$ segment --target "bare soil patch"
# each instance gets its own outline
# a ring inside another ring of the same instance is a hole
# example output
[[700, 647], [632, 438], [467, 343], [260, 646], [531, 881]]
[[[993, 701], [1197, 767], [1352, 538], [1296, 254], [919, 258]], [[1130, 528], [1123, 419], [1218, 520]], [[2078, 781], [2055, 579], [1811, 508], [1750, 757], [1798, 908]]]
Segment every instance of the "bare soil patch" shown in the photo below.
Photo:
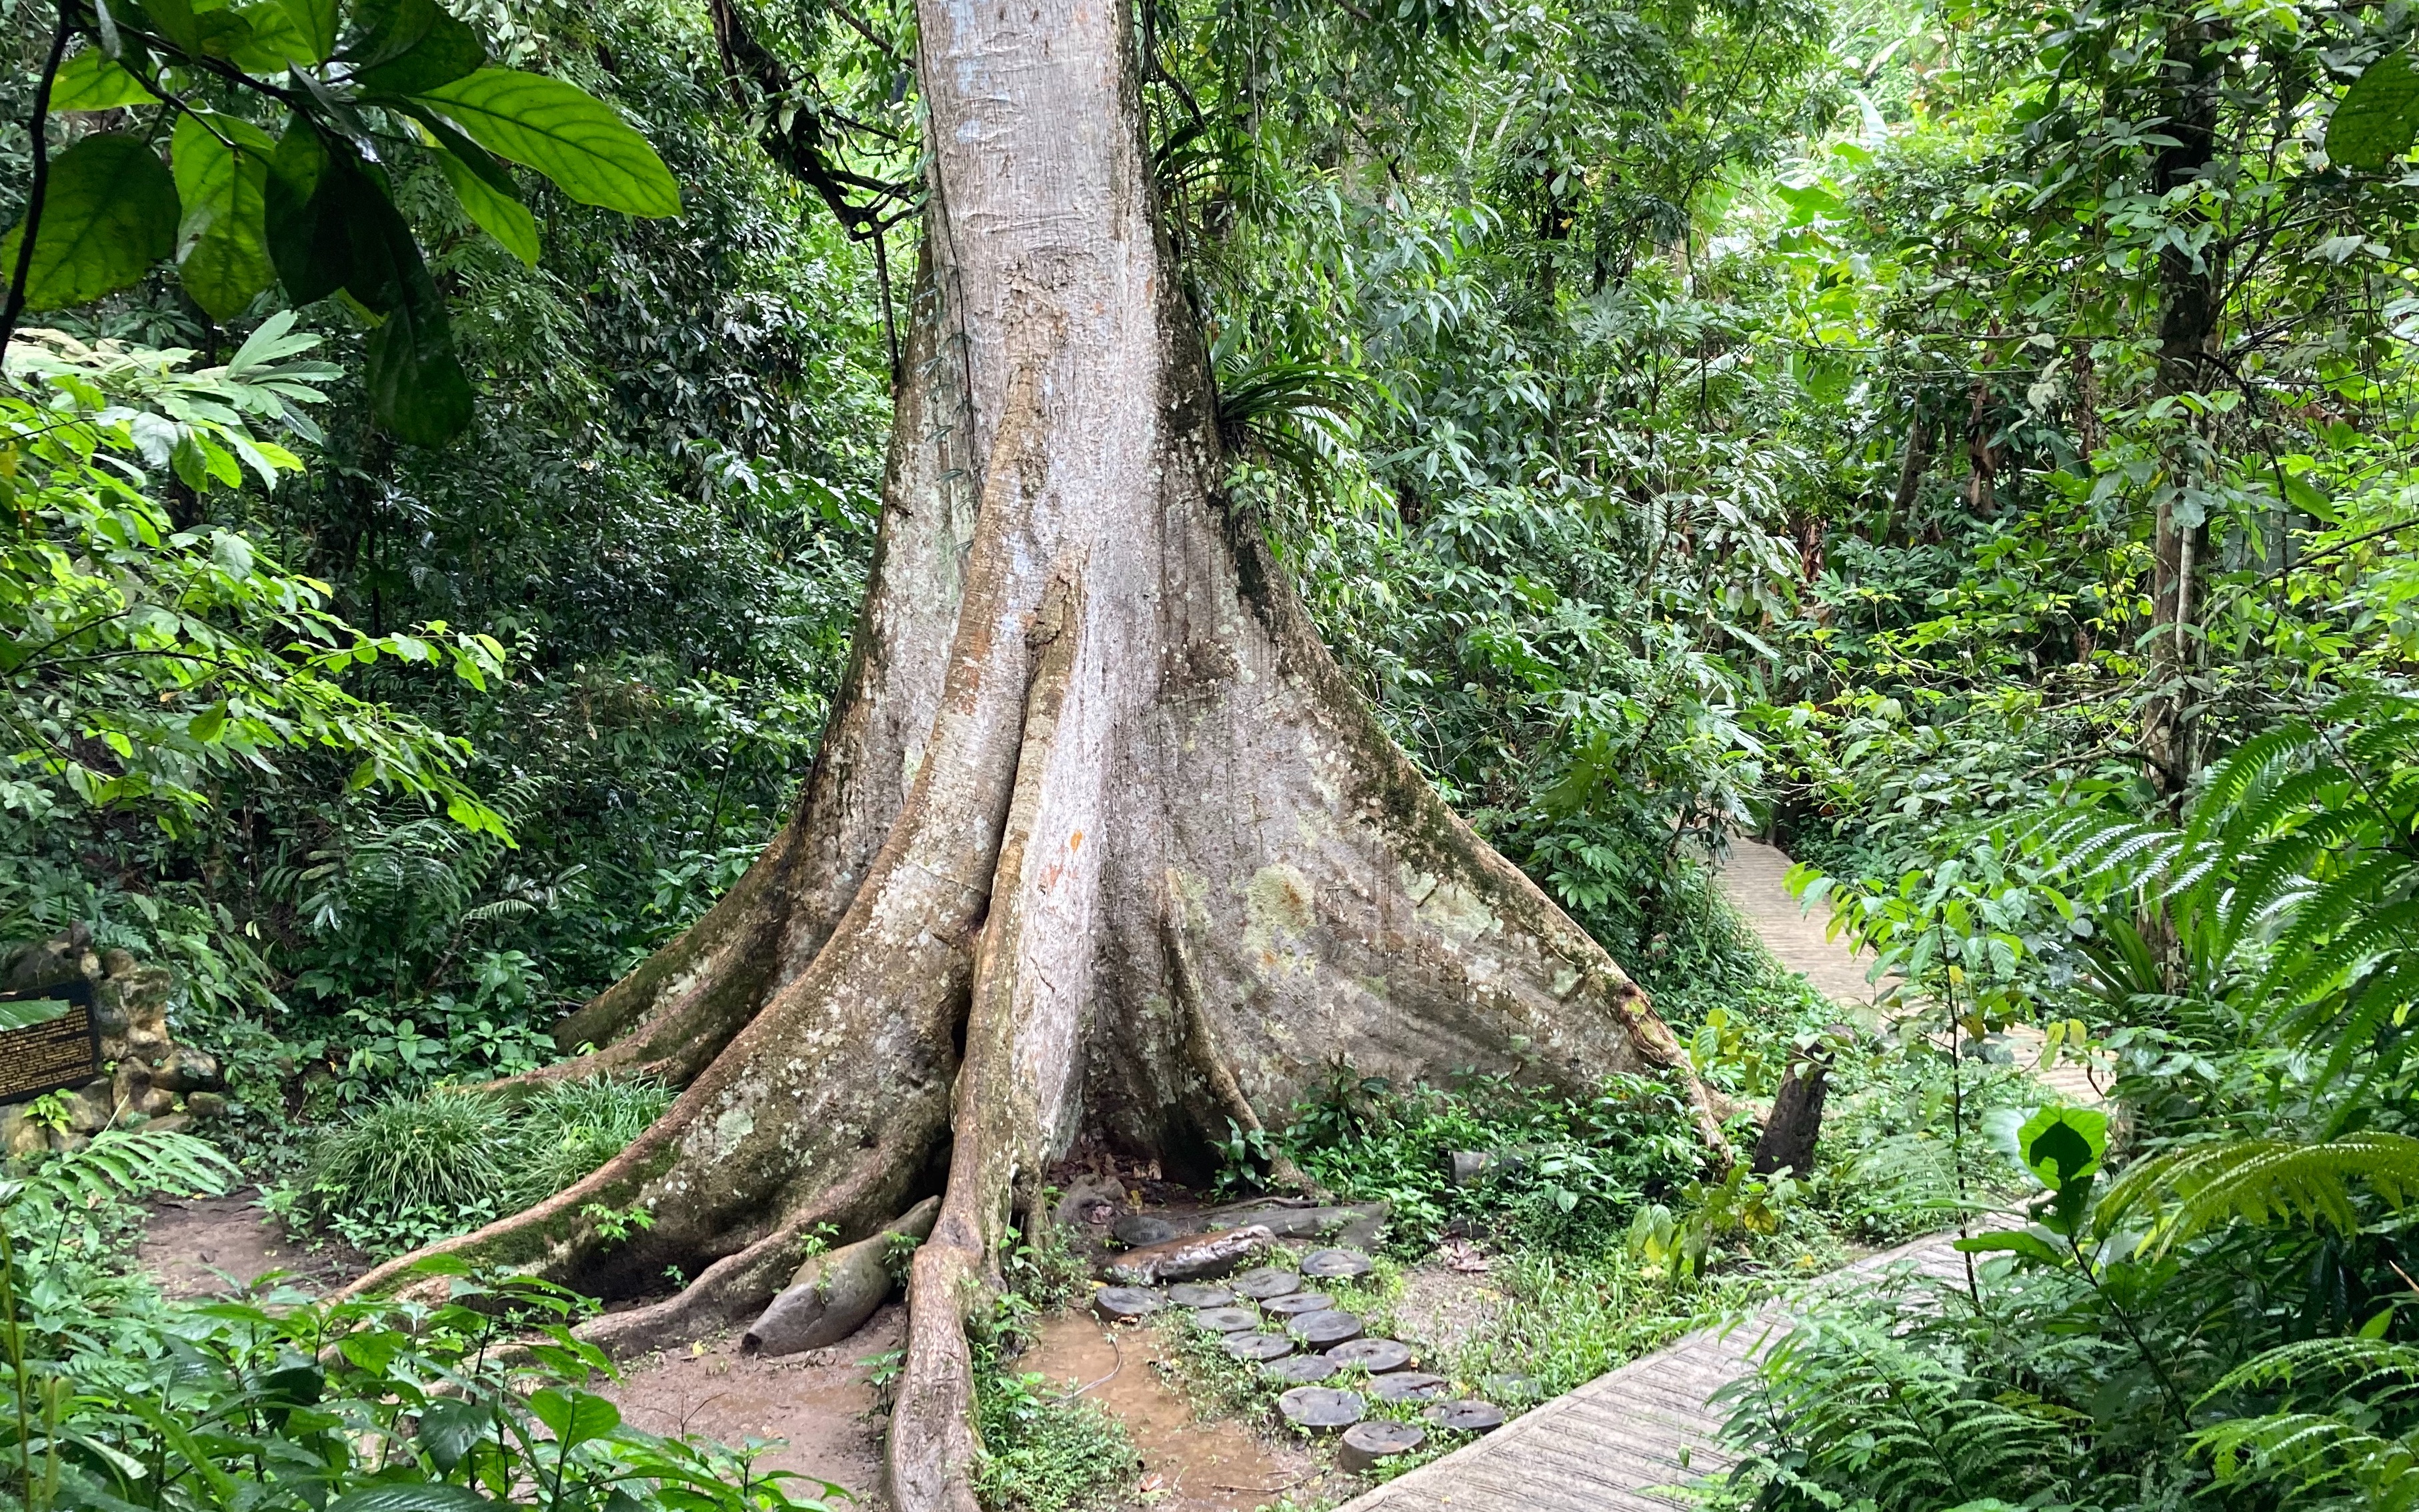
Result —
[[170, 1298], [188, 1299], [223, 1295], [248, 1286], [271, 1273], [285, 1272], [305, 1290], [325, 1290], [364, 1269], [360, 1257], [338, 1246], [313, 1248], [293, 1242], [270, 1215], [255, 1206], [254, 1193], [244, 1190], [222, 1196], [153, 1202], [136, 1259]]
[[857, 1512], [880, 1512], [889, 1505], [882, 1491], [882, 1444], [887, 1418], [876, 1415], [877, 1396], [867, 1362], [902, 1347], [905, 1308], [894, 1302], [884, 1306], [866, 1326], [838, 1345], [778, 1358], [739, 1354], [737, 1334], [644, 1357], [626, 1367], [623, 1381], [603, 1389], [633, 1427], [660, 1435], [694, 1434], [736, 1446], [750, 1439], [782, 1442], [756, 1461], [760, 1468], [789, 1471], [845, 1487]]
[[1391, 1306], [1400, 1336], [1418, 1342], [1425, 1358], [1451, 1360], [1496, 1327], [1501, 1322], [1510, 1300], [1489, 1273], [1459, 1270], [1434, 1257], [1403, 1271], [1401, 1291]]
[[1016, 1370], [1039, 1373], [1104, 1405], [1128, 1429], [1143, 1465], [1139, 1486], [1123, 1506], [1160, 1512], [1250, 1512], [1290, 1494], [1298, 1503], [1317, 1500], [1324, 1473], [1314, 1458], [1304, 1450], [1263, 1438], [1240, 1422], [1197, 1417], [1192, 1404], [1164, 1378], [1163, 1344], [1154, 1329], [1129, 1326], [1113, 1328], [1085, 1314], [1068, 1311], [1041, 1320], [1035, 1347], [1013, 1364]]

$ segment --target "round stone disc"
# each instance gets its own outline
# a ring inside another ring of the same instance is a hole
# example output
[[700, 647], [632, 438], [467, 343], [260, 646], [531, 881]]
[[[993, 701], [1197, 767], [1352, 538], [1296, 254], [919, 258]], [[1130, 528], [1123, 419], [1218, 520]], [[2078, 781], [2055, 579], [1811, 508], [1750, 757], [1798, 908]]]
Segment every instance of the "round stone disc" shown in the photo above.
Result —
[[1499, 1400], [1517, 1403], [1537, 1400], [1544, 1395], [1542, 1384], [1534, 1378], [1522, 1374], [1491, 1374], [1481, 1379], [1479, 1384], [1490, 1396]]
[[1224, 1341], [1223, 1347], [1229, 1355], [1240, 1360], [1266, 1362], [1290, 1354], [1294, 1349], [1293, 1341], [1282, 1335], [1252, 1332], [1229, 1334]]
[[1329, 1357], [1316, 1354], [1295, 1354], [1265, 1364], [1260, 1367], [1263, 1377], [1290, 1385], [1309, 1384], [1323, 1381], [1337, 1373], [1339, 1368]]
[[1367, 1255], [1356, 1249], [1340, 1247], [1316, 1250], [1305, 1256], [1300, 1265], [1302, 1275], [1321, 1279], [1334, 1279], [1354, 1277], [1368, 1273], [1373, 1269], [1373, 1262]]
[[1443, 1398], [1449, 1382], [1444, 1378], [1431, 1374], [1405, 1370], [1377, 1376], [1368, 1388], [1372, 1396], [1382, 1402], [1424, 1402]]
[[1334, 1305], [1334, 1299], [1326, 1293], [1301, 1291], [1271, 1299], [1263, 1304], [1267, 1312], [1277, 1316], [1289, 1318], [1308, 1313], [1332, 1309]]
[[1230, 1306], [1235, 1301], [1235, 1294], [1225, 1287], [1187, 1283], [1168, 1288], [1168, 1299], [1172, 1304], [1192, 1308], [1221, 1308]]
[[1336, 1457], [1338, 1467], [1356, 1473], [1367, 1471], [1383, 1459], [1417, 1449], [1425, 1440], [1425, 1430], [1411, 1424], [1384, 1420], [1360, 1422], [1345, 1430]]
[[1290, 1294], [1301, 1290], [1300, 1276], [1291, 1270], [1271, 1266], [1248, 1270], [1231, 1279], [1231, 1288], [1240, 1296], [1264, 1301]]
[[1194, 1322], [1204, 1329], [1227, 1335], [1256, 1330], [1260, 1321], [1258, 1314], [1253, 1309], [1242, 1307], [1213, 1307], [1194, 1309], [1192, 1316]]
[[1117, 1219], [1111, 1227], [1112, 1237], [1131, 1247], [1141, 1247], [1181, 1237], [1185, 1231], [1181, 1227], [1160, 1216], [1144, 1213], [1129, 1213]]
[[1164, 1295], [1152, 1288], [1127, 1287], [1102, 1288], [1094, 1296], [1094, 1307], [1104, 1316], [1114, 1319], [1129, 1319], [1145, 1316], [1162, 1309], [1167, 1304]]
[[1375, 1375], [1402, 1370], [1412, 1362], [1412, 1351], [1407, 1345], [1392, 1339], [1363, 1337], [1338, 1345], [1327, 1352], [1326, 1357], [1347, 1366], [1358, 1365]]
[[1307, 1384], [1283, 1393], [1277, 1400], [1281, 1413], [1298, 1427], [1316, 1431], [1331, 1431], [1353, 1425], [1363, 1417], [1366, 1405], [1357, 1393]]
[[1363, 1331], [1361, 1319], [1353, 1314], [1331, 1309], [1311, 1312], [1295, 1317], [1287, 1326], [1287, 1331], [1306, 1347], [1322, 1351], [1338, 1344], [1359, 1337]]
[[1473, 1399], [1458, 1399], [1436, 1402], [1423, 1410], [1422, 1416], [1431, 1423], [1452, 1430], [1478, 1433], [1488, 1432], [1501, 1426], [1505, 1418], [1502, 1410], [1487, 1402]]

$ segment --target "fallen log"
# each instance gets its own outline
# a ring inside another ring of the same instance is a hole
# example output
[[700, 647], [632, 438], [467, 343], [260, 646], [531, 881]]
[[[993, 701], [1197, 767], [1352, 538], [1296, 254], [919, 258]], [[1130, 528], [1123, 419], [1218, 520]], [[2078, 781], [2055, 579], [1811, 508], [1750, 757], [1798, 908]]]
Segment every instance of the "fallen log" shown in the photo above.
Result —
[[1183, 1237], [1134, 1249], [1109, 1258], [1102, 1272], [1111, 1280], [1129, 1286], [1154, 1286], [1165, 1282], [1223, 1276], [1271, 1246], [1273, 1237], [1266, 1227], [1252, 1226], [1217, 1233]]

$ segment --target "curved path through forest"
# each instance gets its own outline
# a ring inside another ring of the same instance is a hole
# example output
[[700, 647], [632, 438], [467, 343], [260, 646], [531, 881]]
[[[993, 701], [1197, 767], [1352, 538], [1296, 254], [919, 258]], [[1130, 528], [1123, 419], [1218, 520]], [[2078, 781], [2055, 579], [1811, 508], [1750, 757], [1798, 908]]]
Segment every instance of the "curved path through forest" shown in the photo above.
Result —
[[[1778, 1303], [1737, 1324], [1701, 1330], [1542, 1405], [1483, 1439], [1348, 1503], [1339, 1512], [1660, 1512], [1686, 1504], [1669, 1489], [1733, 1464], [1718, 1443], [1725, 1412], [1706, 1405], [1712, 1395], [1745, 1373], [1753, 1352], [1785, 1314]], [[1865, 976], [1868, 963], [1827, 935], [1825, 918], [1805, 913], [1784, 884], [1790, 859], [1768, 844], [1735, 839], [1718, 878], [1725, 896], [1779, 962], [1841, 1006], [1872, 1005], [1876, 993]], [[1934, 1235], [1858, 1262], [1833, 1277], [1865, 1275], [1899, 1266], [1947, 1278], [1964, 1273], [1950, 1235]], [[2060, 1068], [2080, 1084], [2080, 1096], [2095, 1096], [2078, 1070]]]

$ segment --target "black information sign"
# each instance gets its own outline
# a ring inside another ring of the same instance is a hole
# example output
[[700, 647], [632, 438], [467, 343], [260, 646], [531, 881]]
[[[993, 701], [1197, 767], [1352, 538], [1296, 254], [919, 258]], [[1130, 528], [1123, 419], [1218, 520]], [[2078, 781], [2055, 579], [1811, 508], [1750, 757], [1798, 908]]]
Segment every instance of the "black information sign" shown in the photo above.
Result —
[[0, 1029], [0, 1103], [20, 1100], [88, 1081], [100, 1072], [100, 1039], [93, 1012], [90, 982], [75, 980], [23, 991], [0, 993], [0, 1023], [16, 1026]]

